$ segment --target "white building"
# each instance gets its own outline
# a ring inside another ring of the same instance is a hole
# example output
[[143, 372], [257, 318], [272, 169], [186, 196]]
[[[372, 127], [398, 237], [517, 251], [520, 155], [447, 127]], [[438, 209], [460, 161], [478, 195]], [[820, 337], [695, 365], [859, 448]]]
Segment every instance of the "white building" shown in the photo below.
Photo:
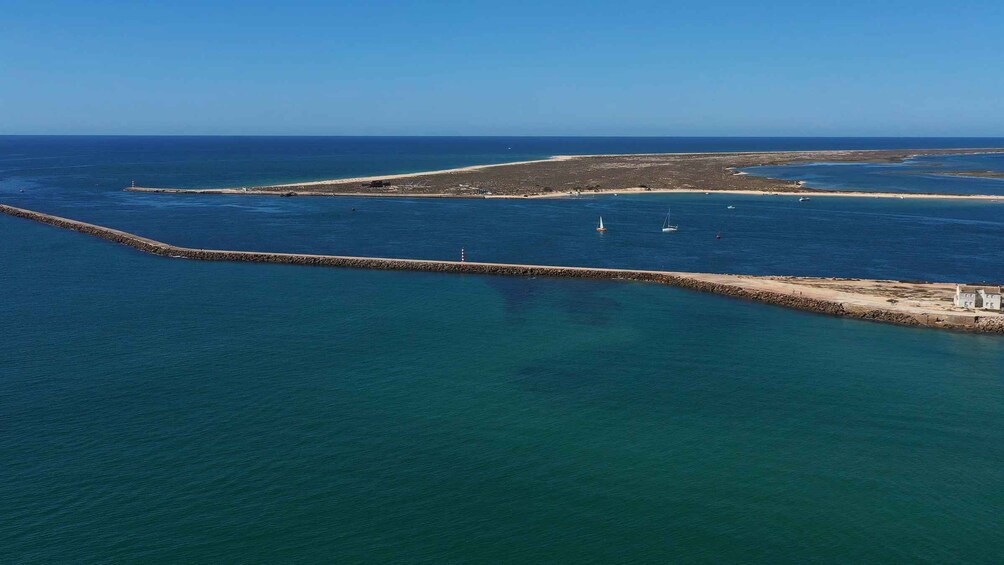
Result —
[[1001, 311], [1001, 287], [997, 286], [980, 286], [958, 285], [954, 299], [955, 306], [963, 308], [972, 309], [992, 310]]

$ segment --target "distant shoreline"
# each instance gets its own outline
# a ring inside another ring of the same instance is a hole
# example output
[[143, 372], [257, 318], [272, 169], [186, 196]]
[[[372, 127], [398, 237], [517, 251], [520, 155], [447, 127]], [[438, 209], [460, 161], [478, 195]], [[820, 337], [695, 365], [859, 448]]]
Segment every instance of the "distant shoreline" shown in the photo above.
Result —
[[867, 192], [863, 191], [829, 191], [814, 189], [805, 189], [801, 191], [779, 192], [770, 192], [733, 189], [708, 191], [696, 189], [652, 189], [636, 187], [591, 191], [576, 195], [562, 194], [504, 195], [478, 195], [462, 196], [447, 194], [378, 194], [361, 192], [357, 193], [346, 192], [330, 193], [311, 191], [292, 191], [285, 193], [254, 190], [243, 191], [229, 188], [217, 189], [181, 189], [134, 187], [128, 187], [124, 191], [131, 192], [175, 194], [205, 194], [228, 195], [267, 196], [275, 197], [287, 195], [294, 196], [335, 197], [387, 198], [448, 199], [579, 199], [594, 196], [659, 194], [724, 194], [803, 197], [833, 197], [899, 199], [972, 200], [998, 202], [1004, 203], [1004, 195], [924, 193]]
[[748, 174], [739, 170], [745, 167], [826, 161], [835, 162], [896, 162], [922, 155], [962, 155], [1004, 153], [1004, 148], [966, 148], [956, 149], [846, 150], [745, 152], [659, 153], [612, 155], [559, 155], [544, 159], [469, 166], [439, 170], [256, 186], [215, 188], [127, 187], [126, 191], [180, 194], [266, 194], [284, 196], [305, 196], [310, 195], [457, 198], [547, 198], [606, 194], [651, 193], [700, 193], [762, 194], [777, 193], [802, 196], [838, 196], [888, 198], [924, 198], [990, 200], [1004, 198], [1004, 195], [901, 193], [807, 189], [801, 181], [788, 181]]

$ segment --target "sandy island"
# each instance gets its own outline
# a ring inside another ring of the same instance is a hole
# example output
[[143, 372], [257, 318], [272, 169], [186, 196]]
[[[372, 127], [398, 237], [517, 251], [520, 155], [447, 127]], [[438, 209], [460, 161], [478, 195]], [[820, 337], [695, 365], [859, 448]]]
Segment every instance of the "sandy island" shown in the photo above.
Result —
[[952, 299], [955, 288], [954, 284], [835, 278], [762, 276], [556, 266], [338, 256], [198, 249], [176, 246], [117, 230], [11, 206], [0, 205], [0, 213], [84, 233], [160, 256], [198, 260], [270, 263], [384, 270], [398, 270], [507, 276], [572, 278], [632, 281], [662, 284], [728, 296], [829, 315], [913, 326], [999, 334], [1004, 334], [1004, 313], [992, 311], [974, 311], [955, 307]]
[[806, 188], [802, 181], [794, 182], [746, 174], [739, 169], [753, 166], [816, 162], [896, 162], [920, 155], [948, 155], [1004, 152], [1004, 148], [956, 149], [846, 150], [807, 151], [558, 156], [547, 159], [500, 164], [482, 165], [435, 171], [261, 186], [204, 189], [186, 188], [129, 187], [127, 191], [196, 194], [246, 194], [292, 196], [361, 196], [459, 198], [551, 198], [598, 194], [718, 192], [740, 194], [785, 194], [795, 196], [836, 196], [849, 197], [965, 199], [1004, 201], [1002, 195], [896, 193], [857, 191], [827, 191]]

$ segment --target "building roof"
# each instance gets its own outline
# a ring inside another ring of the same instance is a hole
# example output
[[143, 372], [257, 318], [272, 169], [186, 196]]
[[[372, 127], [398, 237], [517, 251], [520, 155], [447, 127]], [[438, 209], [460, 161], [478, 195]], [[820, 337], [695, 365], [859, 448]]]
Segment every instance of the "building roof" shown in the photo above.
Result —
[[963, 292], [974, 293], [982, 289], [985, 294], [1001, 294], [1001, 286], [985, 286], [965, 285], [957, 285], [959, 292]]

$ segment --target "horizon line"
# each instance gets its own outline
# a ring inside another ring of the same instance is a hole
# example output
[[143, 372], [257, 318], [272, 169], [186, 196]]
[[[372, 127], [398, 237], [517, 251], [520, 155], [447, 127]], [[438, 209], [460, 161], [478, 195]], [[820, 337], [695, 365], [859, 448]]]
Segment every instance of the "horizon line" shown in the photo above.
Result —
[[248, 137], [347, 138], [624, 138], [647, 139], [713, 139], [720, 138], [743, 139], [1004, 139], [1004, 134], [998, 135], [550, 135], [499, 135], [477, 134], [291, 134], [174, 134], [148, 133], [0, 133], [0, 137]]

